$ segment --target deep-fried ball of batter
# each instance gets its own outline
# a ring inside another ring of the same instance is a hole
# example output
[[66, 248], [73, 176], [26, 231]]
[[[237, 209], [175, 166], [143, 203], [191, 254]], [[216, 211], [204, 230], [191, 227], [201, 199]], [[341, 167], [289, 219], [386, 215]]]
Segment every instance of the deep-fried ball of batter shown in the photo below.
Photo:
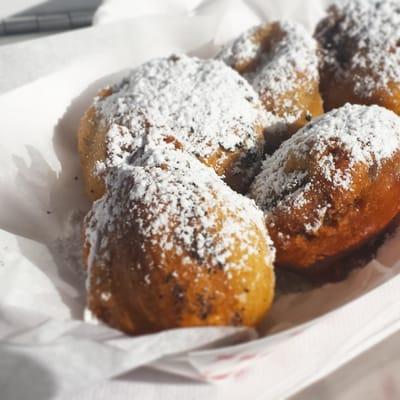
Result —
[[322, 20], [317, 27], [315, 35], [321, 46], [321, 64], [320, 68], [321, 82], [320, 88], [324, 103], [325, 110], [330, 110], [341, 106], [348, 102], [355, 104], [376, 104], [387, 108], [400, 115], [400, 3], [396, 0], [347, 0], [346, 2], [336, 3], [329, 8], [327, 17]]
[[239, 325], [254, 326], [264, 317], [271, 304], [274, 291], [274, 249], [265, 227], [263, 214], [251, 200], [231, 190], [211, 169], [186, 152], [164, 148], [145, 152], [135, 163], [141, 166], [123, 165], [109, 172], [106, 181], [107, 188], [105, 196], [94, 203], [85, 220], [85, 262], [88, 273], [88, 307], [95, 316], [113, 327], [132, 334], [138, 334], [178, 327], [218, 325]]
[[258, 170], [263, 155], [264, 140], [265, 115], [257, 95], [248, 83], [237, 73], [220, 61], [206, 60], [181, 55], [157, 59], [145, 63], [134, 70], [122, 81], [111, 87], [102, 91], [82, 119], [78, 135], [78, 143], [83, 173], [89, 197], [94, 200], [104, 195], [104, 178], [108, 169], [119, 164], [141, 152], [144, 146], [149, 143], [162, 147], [167, 143], [173, 143], [176, 147], [196, 156], [200, 160], [214, 169], [235, 190], [245, 192]]
[[319, 91], [319, 82], [317, 48], [317, 43], [301, 25], [291, 22], [273, 22], [254, 27], [242, 34], [231, 44], [223, 48], [217, 57], [225, 62], [245, 77], [258, 93], [265, 108], [271, 115], [271, 119], [266, 131], [266, 147], [268, 152], [272, 152], [285, 140], [314, 117], [323, 112], [321, 97]]
[[319, 117], [287, 140], [272, 156], [266, 158], [261, 171], [251, 186], [250, 195], [265, 212], [267, 227], [277, 249], [276, 266], [297, 269], [319, 270], [337, 261], [362, 246], [385, 229], [400, 212], [400, 117], [387, 109], [377, 106], [348, 105]]

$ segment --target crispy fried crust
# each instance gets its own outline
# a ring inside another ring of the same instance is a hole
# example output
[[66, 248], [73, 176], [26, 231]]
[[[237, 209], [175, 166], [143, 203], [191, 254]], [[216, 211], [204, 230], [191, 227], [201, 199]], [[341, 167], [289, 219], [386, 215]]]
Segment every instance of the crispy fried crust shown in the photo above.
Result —
[[[290, 90], [278, 96], [273, 95], [269, 90], [259, 94], [266, 110], [281, 118], [283, 118], [295, 110], [301, 111], [298, 117], [292, 122], [287, 124], [286, 128], [278, 138], [271, 135], [267, 141], [267, 151], [271, 152], [277, 148], [281, 142], [287, 139], [294, 133], [309, 122], [313, 118], [323, 113], [323, 104], [319, 89], [319, 79], [313, 80], [298, 71], [296, 79], [298, 83]], [[268, 53], [275, 46], [285, 37], [286, 33], [279, 22], [276, 22], [259, 27], [261, 28], [254, 33], [254, 42], [260, 44], [264, 53]], [[248, 72], [256, 70], [261, 59], [253, 59], [248, 65], [239, 67], [240, 72]], [[290, 104], [290, 107], [285, 107], [285, 104]]]
[[[96, 200], [104, 194], [104, 168], [108, 168], [118, 146], [122, 152], [134, 153], [139, 149], [125, 150], [122, 143], [126, 143], [125, 135], [137, 138], [142, 136], [142, 142], [146, 142], [149, 131], [158, 131], [159, 146], [172, 141], [178, 150], [191, 146], [190, 152], [198, 157], [202, 162], [211, 167], [236, 191], [244, 193], [257, 172], [262, 158], [264, 146], [264, 126], [262, 106], [255, 92], [245, 80], [222, 63], [215, 60], [206, 61], [193, 58], [173, 56], [169, 58], [150, 61], [132, 72], [127, 78], [137, 79], [128, 89], [124, 80], [114, 87], [102, 90], [82, 118], [78, 132], [78, 146], [87, 193], [91, 200]], [[237, 112], [222, 116], [217, 106], [207, 111], [208, 100], [206, 95], [210, 90], [215, 93], [214, 102], [231, 103]], [[200, 125], [194, 127], [179, 126], [178, 119], [173, 110], [179, 105], [184, 125], [192, 118], [195, 125], [197, 114], [208, 112], [208, 121], [205, 117]], [[163, 90], [164, 86], [170, 89], [166, 105], [157, 103], [157, 97], [153, 92], [157, 89]], [[155, 127], [147, 118], [159, 106], [161, 110], [155, 119], [164, 119], [160, 126]], [[106, 112], [101, 108], [111, 95], [125, 99], [122, 112], [118, 107], [118, 98], [113, 98]], [[175, 74], [179, 67], [186, 74], [181, 84], [168, 75], [168, 70]], [[195, 106], [186, 106], [184, 95], [189, 98], [193, 89], [190, 85], [200, 88], [192, 100]], [[199, 131], [213, 130], [209, 126], [220, 131], [207, 132], [202, 143], [195, 142]], [[160, 75], [156, 80], [152, 75], [153, 68], [157, 68]], [[139, 105], [135, 103], [135, 96], [139, 99], [146, 96], [145, 101]], [[161, 125], [171, 120], [176, 120], [172, 127]], [[144, 89], [140, 88], [143, 81], [149, 86]], [[103, 172], [99, 174], [98, 165], [102, 164]], [[214, 76], [218, 87], [212, 87]], [[135, 127], [128, 127], [134, 119]], [[110, 129], [114, 129], [112, 138], [109, 134]], [[188, 129], [188, 133], [183, 133], [183, 129]], [[114, 135], [121, 135], [120, 140]], [[207, 152], [200, 153], [207, 147]], [[178, 92], [177, 99], [173, 96]], [[122, 92], [126, 89], [132, 92]], [[241, 101], [241, 107], [236, 106]], [[126, 121], [120, 122], [126, 116]]]
[[[96, 173], [96, 166], [98, 162], [106, 160], [106, 136], [108, 128], [101, 121], [97, 116], [95, 107], [91, 106], [84, 115], [81, 120], [78, 132], [78, 150], [80, 157], [81, 165], [87, 196], [93, 201], [99, 198], [104, 194], [105, 188], [103, 178]], [[105, 89], [100, 92], [98, 96], [104, 98], [112, 94], [111, 89]]]
[[255, 179], [250, 189], [250, 195], [265, 212], [267, 228], [277, 249], [276, 266], [285, 268], [317, 270], [338, 261], [384, 231], [400, 212], [400, 118], [392, 112], [376, 105], [368, 106], [347, 104], [318, 118], [292, 136], [273, 155], [266, 158], [260, 173]]
[[[87, 196], [93, 201], [98, 199], [105, 194], [104, 175], [96, 173], [96, 166], [101, 162], [105, 161], [107, 157], [106, 142], [107, 133], [108, 129], [97, 115], [94, 107], [90, 107], [86, 112], [81, 121], [78, 133], [78, 150], [80, 155], [81, 165]], [[216, 150], [212, 155], [206, 158], [198, 157], [202, 162], [215, 170], [218, 175], [223, 176], [226, 183], [236, 191], [243, 194], [248, 189], [249, 181], [247, 174], [249, 168], [254, 168], [254, 164], [259, 163], [260, 157], [260, 151], [264, 146], [264, 134], [263, 127], [260, 125], [254, 127], [254, 134], [257, 138], [257, 144], [253, 151], [247, 153], [239, 149], [233, 151], [227, 151], [221, 148]], [[175, 139], [174, 144], [178, 149], [182, 147]]]
[[[367, 95], [356, 95], [355, 84], [350, 80], [340, 79], [327, 67], [322, 66], [320, 71], [321, 77], [320, 88], [321, 94], [324, 100], [324, 108], [326, 112], [342, 106], [347, 103], [355, 104], [372, 105], [374, 104], [379, 105], [391, 110], [400, 116], [400, 83], [390, 82], [386, 89], [381, 88], [377, 88]], [[364, 71], [358, 74], [369, 79], [369, 74]]]
[[[118, 184], [108, 189], [105, 196], [95, 203], [94, 207], [85, 220], [84, 235], [84, 261], [88, 271], [88, 307], [96, 317], [114, 327], [131, 334], [139, 334], [179, 327], [221, 325], [238, 325], [255, 326], [264, 317], [272, 302], [275, 282], [273, 268], [274, 252], [263, 222], [263, 215], [251, 201], [232, 191], [212, 172], [210, 180], [207, 175], [208, 168], [195, 160], [194, 169], [187, 169], [175, 176], [168, 163], [146, 170], [141, 167], [132, 172], [128, 172]], [[190, 173], [197, 174], [199, 169], [205, 174], [205, 181], [192, 182]]]
[[[91, 270], [91, 281], [93, 286], [88, 296], [88, 306], [95, 316], [111, 326], [131, 334], [139, 334], [179, 327], [222, 325], [235, 325], [256, 326], [264, 316], [272, 303], [274, 288], [274, 277], [272, 268], [266, 267], [263, 258], [266, 253], [265, 245], [259, 236], [255, 245], [260, 253], [250, 258], [248, 271], [232, 271], [232, 278], [227, 282], [226, 275], [222, 270], [208, 269], [198, 263], [194, 257], [189, 254], [177, 255], [174, 250], [168, 251], [158, 246], [151, 246], [143, 243], [133, 228], [122, 241], [117, 242], [112, 237], [109, 249], [112, 259], [105, 265], [95, 263]], [[181, 259], [186, 256], [192, 258], [189, 264], [183, 264]], [[157, 269], [148, 268], [148, 260], [157, 264]], [[235, 257], [241, 257], [238, 241]], [[147, 286], [145, 278], [152, 284]], [[86, 247], [85, 259], [89, 253]], [[111, 294], [110, 298], [103, 293]]]
[[375, 104], [388, 108], [400, 116], [400, 61], [398, 50], [400, 39], [400, 12], [397, 1], [387, 0], [372, 0], [368, 2], [357, 0], [334, 4], [328, 9], [326, 17], [320, 21], [315, 30], [315, 37], [321, 46], [320, 59], [320, 89], [324, 103], [325, 112], [339, 107], [347, 103], [369, 105]]
[[[326, 183], [325, 179], [317, 179], [314, 185], [320, 189], [310, 193], [310, 202], [301, 211], [293, 210], [286, 212], [279, 210], [267, 216], [267, 224], [269, 232], [277, 248], [276, 266], [294, 269], [318, 269], [333, 263], [357, 249], [384, 230], [399, 213], [400, 209], [400, 151], [395, 156], [384, 164], [378, 174], [360, 164], [354, 168], [354, 182], [350, 190], [345, 192], [332, 190], [332, 186]], [[325, 215], [322, 225], [315, 234], [305, 233], [304, 226], [308, 220], [308, 216], [313, 214], [320, 204], [324, 203], [326, 198], [332, 199], [334, 206]]]
[[[294, 24], [284, 24], [280, 22], [274, 22], [261, 25], [243, 34], [231, 45], [223, 49], [217, 56], [245, 77], [255, 88], [258, 92], [265, 109], [273, 115], [275, 121], [266, 130], [266, 151], [271, 153], [285, 140], [315, 117], [323, 113], [322, 99], [319, 90], [319, 79], [317, 71], [317, 63], [316, 46], [313, 50], [312, 42], [307, 33]], [[276, 78], [270, 77], [263, 80], [262, 76], [266, 70], [275, 71]], [[282, 86], [279, 79], [290, 81], [289, 85], [285, 82]], [[306, 73], [302, 68], [311, 70], [311, 74]], [[253, 55], [249, 55], [249, 48], [253, 48]], [[278, 87], [287, 86], [285, 91]], [[283, 75], [290, 73], [288, 78]], [[297, 59], [303, 57], [302, 61]], [[288, 68], [285, 72], [283, 68]]]

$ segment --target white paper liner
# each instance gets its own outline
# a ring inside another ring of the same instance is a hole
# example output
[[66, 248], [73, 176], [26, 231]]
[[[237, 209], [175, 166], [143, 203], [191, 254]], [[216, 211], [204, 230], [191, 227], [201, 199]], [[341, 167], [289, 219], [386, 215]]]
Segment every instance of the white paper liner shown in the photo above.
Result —
[[[0, 356], [0, 386], [13, 384], [8, 375], [17, 370], [26, 378], [18, 381], [18, 385], [44, 385], [52, 383], [55, 393], [64, 393], [125, 372], [144, 364], [196, 379], [217, 382], [234, 376], [257, 359], [261, 359], [267, 382], [264, 396], [277, 397], [287, 396], [330, 372], [399, 328], [400, 318], [400, 232], [384, 244], [377, 257], [364, 268], [354, 271], [345, 281], [302, 293], [281, 296], [275, 303], [266, 323], [268, 335], [256, 340], [254, 330], [242, 328], [201, 328], [175, 330], [133, 338], [89, 320], [83, 322], [85, 298], [83, 278], [79, 273], [79, 217], [90, 207], [83, 193], [76, 144], [77, 123], [99, 88], [121, 76], [120, 71], [154, 57], [179, 51], [210, 56], [218, 44], [245, 28], [241, 23], [281, 16], [299, 20], [311, 28], [320, 15], [323, 4], [319, 1], [297, 2], [285, 1], [276, 2], [207, 2], [191, 12], [200, 16], [150, 17], [83, 30], [0, 50], [0, 60], [5, 55], [11, 56], [11, 61], [5, 64], [11, 83], [0, 97], [0, 122], [2, 138], [0, 145]], [[37, 374], [28, 374], [32, 366], [38, 370]], [[69, 58], [63, 52], [67, 46]]]

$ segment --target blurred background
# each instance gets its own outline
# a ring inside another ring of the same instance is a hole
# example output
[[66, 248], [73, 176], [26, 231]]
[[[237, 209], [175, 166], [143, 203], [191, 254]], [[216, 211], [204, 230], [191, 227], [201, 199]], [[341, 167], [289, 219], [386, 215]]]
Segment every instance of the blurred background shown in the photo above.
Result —
[[51, 0], [47, 1], [29, 0], [5, 0], [0, 3], [0, 44], [5, 44], [39, 37], [43, 35], [67, 30], [80, 28], [91, 25], [93, 18], [95, 12], [101, 3], [101, 0]]

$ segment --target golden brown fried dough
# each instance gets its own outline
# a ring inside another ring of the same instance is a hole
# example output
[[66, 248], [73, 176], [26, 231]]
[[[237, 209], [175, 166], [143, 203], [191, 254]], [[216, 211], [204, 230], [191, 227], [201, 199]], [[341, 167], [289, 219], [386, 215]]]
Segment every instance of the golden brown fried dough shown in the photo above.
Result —
[[250, 195], [265, 212], [267, 227], [277, 249], [276, 266], [297, 269], [318, 269], [337, 261], [383, 231], [400, 212], [400, 118], [389, 110], [376, 106], [346, 105], [341, 108], [334, 110], [312, 122], [294, 135], [271, 156], [266, 158], [261, 171], [251, 186]]
[[176, 148], [189, 152], [214, 169], [233, 188], [241, 192], [245, 191], [258, 171], [264, 148], [264, 114], [257, 95], [251, 87], [241, 76], [221, 62], [214, 60], [202, 60], [181, 55], [150, 61], [140, 66], [121, 82], [100, 93], [83, 118], [79, 130], [79, 151], [88, 194], [91, 199], [98, 199], [104, 192], [104, 178], [108, 169], [119, 164], [141, 152], [146, 144], [152, 143], [161, 147], [168, 143], [173, 143]]
[[135, 166], [126, 164], [110, 171], [106, 180], [106, 195], [96, 202], [85, 220], [85, 262], [88, 272], [88, 307], [96, 317], [114, 327], [131, 334], [138, 334], [179, 327], [214, 325], [239, 325], [254, 326], [264, 317], [271, 304], [274, 291], [274, 274], [273, 270], [274, 250], [265, 227], [263, 214], [252, 201], [233, 191], [209, 168], [190, 154], [166, 148], [147, 150]]
[[[100, 198], [104, 193], [104, 182], [103, 177], [96, 172], [96, 165], [107, 158], [107, 148], [106, 141], [108, 129], [106, 124], [101, 121], [97, 116], [96, 106], [91, 106], [86, 112], [81, 120], [78, 135], [78, 147], [82, 171], [88, 197], [93, 200]], [[112, 94], [111, 88], [102, 90], [99, 94], [97, 99], [103, 99]]]
[[317, 47], [315, 40], [308, 34], [302, 26], [289, 22], [274, 22], [257, 26], [244, 33], [231, 44], [227, 46], [217, 55], [217, 59], [221, 59], [245, 77], [258, 93], [266, 110], [271, 113], [272, 117], [266, 131], [266, 141], [267, 151], [271, 152], [277, 148], [281, 142], [285, 140], [314, 117], [323, 112], [321, 97], [319, 93], [319, 79], [318, 70]]
[[317, 27], [315, 35], [321, 46], [321, 64], [320, 68], [321, 82], [320, 88], [324, 103], [325, 110], [330, 110], [341, 106], [348, 102], [355, 104], [375, 104], [383, 106], [400, 115], [400, 6], [397, 0], [349, 0], [344, 3], [332, 5], [328, 10], [327, 17], [322, 20]]

